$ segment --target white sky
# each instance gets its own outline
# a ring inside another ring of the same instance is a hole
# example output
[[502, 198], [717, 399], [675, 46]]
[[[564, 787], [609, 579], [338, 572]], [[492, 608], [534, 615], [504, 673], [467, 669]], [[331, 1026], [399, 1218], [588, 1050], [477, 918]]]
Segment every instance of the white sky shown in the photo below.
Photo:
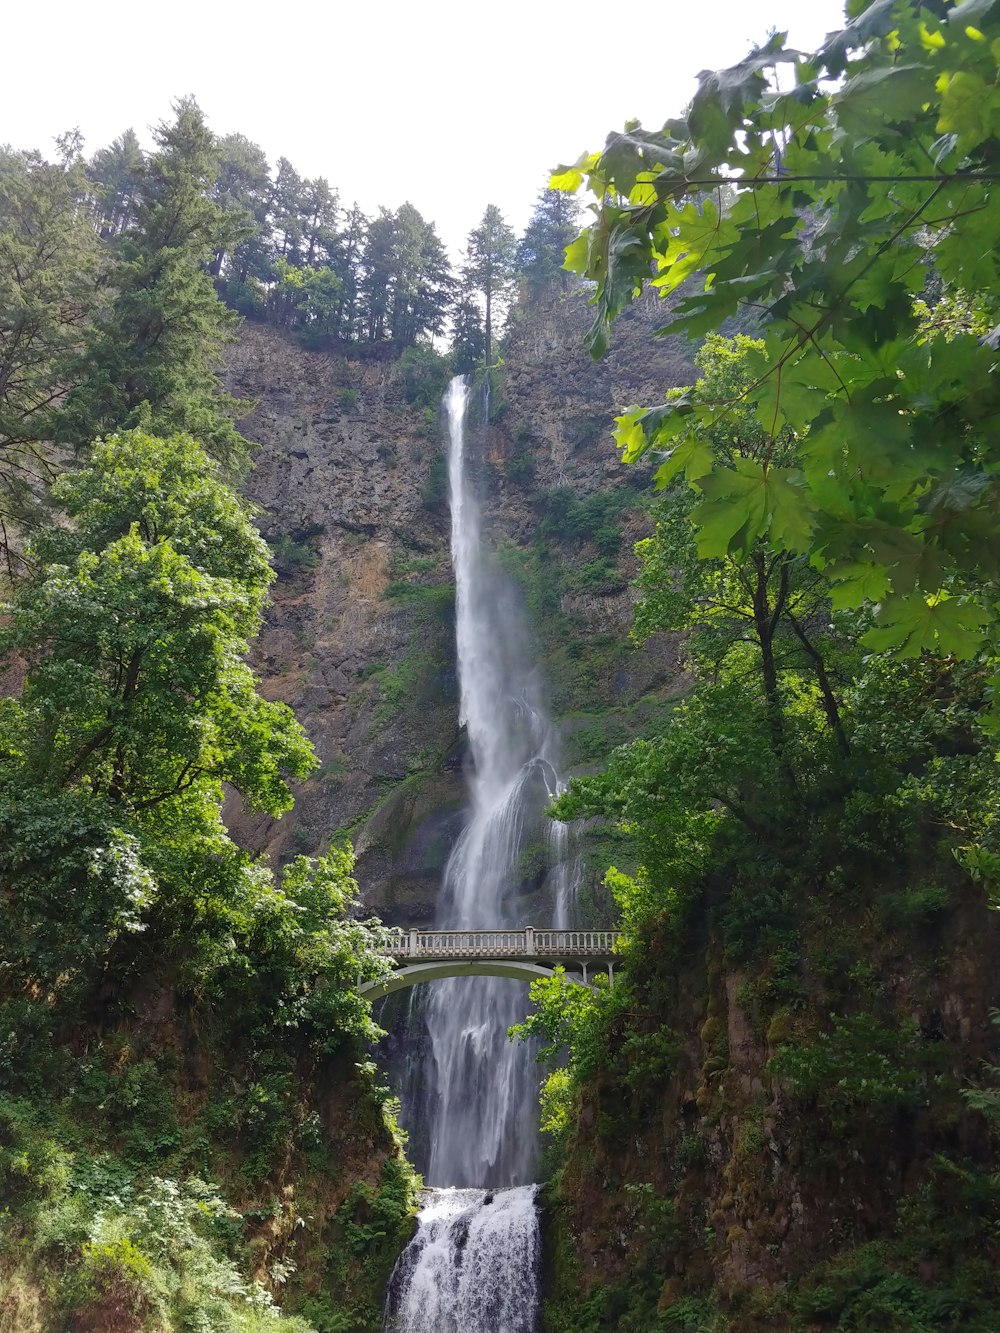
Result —
[[284, 5], [214, 0], [47, 0], [8, 6], [2, 24], [7, 57], [0, 87], [0, 142], [50, 152], [54, 136], [78, 124], [91, 153], [132, 125], [145, 141], [149, 126], [170, 115], [170, 99], [193, 92], [217, 134], [239, 131], [262, 146], [272, 163], [282, 154], [305, 176], [325, 175], [347, 204], [356, 199], [367, 212], [410, 200], [456, 253], [488, 202], [497, 203], [520, 232], [550, 168], [603, 145], [605, 134], [634, 116], [653, 127], [680, 111], [694, 91], [697, 71], [734, 63], [772, 28], [788, 30], [791, 43], [812, 50], [827, 31], [842, 25], [843, 0], [705, 0], [701, 5], [658, 0], [494, 0], [474, 5], [454, 0], [306, 0]]

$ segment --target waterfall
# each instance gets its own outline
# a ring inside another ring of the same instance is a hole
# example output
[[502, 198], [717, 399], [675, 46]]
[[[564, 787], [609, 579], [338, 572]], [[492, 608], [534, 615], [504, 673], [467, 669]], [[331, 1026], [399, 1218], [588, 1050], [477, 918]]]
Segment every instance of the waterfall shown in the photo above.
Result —
[[383, 1328], [386, 1333], [533, 1333], [537, 1323], [540, 1240], [534, 1185], [492, 1193], [480, 1190], [428, 1190], [416, 1235], [398, 1263], [391, 1280]]
[[[431, 1185], [414, 1240], [402, 1256], [392, 1278], [384, 1328], [399, 1333], [533, 1333], [537, 1320], [538, 1221], [533, 1199], [538, 1150], [538, 1069], [524, 1045], [515, 1045], [506, 1038], [510, 1026], [524, 1019], [527, 1009], [527, 984], [490, 977], [437, 981], [426, 988], [426, 1000], [414, 998], [429, 1037], [430, 1058], [417, 1097], [403, 1096], [403, 1121], [429, 1125], [429, 1153], [424, 1174]], [[469, 388], [462, 376], [452, 380], [446, 398], [452, 556], [455, 579], [460, 722], [466, 728], [470, 803], [467, 820], [447, 862], [435, 923], [440, 929], [504, 928], [534, 923], [525, 917], [537, 909], [537, 874], [549, 868], [541, 896], [547, 904], [542, 910], [557, 927], [570, 924], [576, 873], [566, 827], [554, 825], [544, 816], [552, 797], [560, 791], [557, 738], [543, 705], [537, 672], [528, 652], [528, 635], [517, 597], [483, 545], [479, 510], [465, 457]], [[528, 910], [518, 892], [527, 879], [536, 891], [536, 907]]]
[[[558, 788], [556, 737], [543, 706], [535, 667], [528, 652], [527, 632], [515, 592], [495, 566], [482, 541], [480, 511], [469, 476], [465, 430], [469, 390], [464, 378], [453, 379], [445, 400], [449, 437], [448, 473], [451, 509], [451, 548], [456, 587], [456, 631], [460, 694], [460, 723], [465, 725], [470, 762], [468, 819], [446, 865], [436, 924], [443, 928], [485, 928], [528, 924], [516, 896], [519, 859], [528, 847], [545, 846], [552, 836], [543, 812]], [[534, 1178], [537, 1150], [537, 1069], [528, 1051], [507, 1041], [507, 1028], [523, 1019], [527, 1008], [524, 983], [492, 978], [462, 979], [431, 986], [424, 1013], [433, 1057], [433, 1089], [424, 1110], [430, 1121], [430, 1155], [425, 1176], [434, 1186], [487, 1187], [527, 1184]]]

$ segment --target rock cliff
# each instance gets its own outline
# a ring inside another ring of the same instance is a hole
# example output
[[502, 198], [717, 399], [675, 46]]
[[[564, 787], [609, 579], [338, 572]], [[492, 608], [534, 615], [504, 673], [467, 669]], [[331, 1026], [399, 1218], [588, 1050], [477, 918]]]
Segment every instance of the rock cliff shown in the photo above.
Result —
[[[322, 767], [298, 792], [295, 812], [279, 823], [230, 807], [226, 815], [245, 844], [281, 856], [319, 850], [333, 836], [350, 836], [358, 854], [358, 876], [366, 903], [390, 922], [419, 922], [430, 917], [445, 859], [461, 824], [464, 790], [453, 641], [453, 610], [443, 433], [437, 413], [407, 400], [407, 383], [397, 363], [352, 361], [297, 346], [269, 327], [246, 323], [230, 357], [229, 386], [255, 406], [240, 428], [259, 446], [249, 487], [265, 535], [275, 548], [278, 574], [266, 627], [254, 650], [266, 695], [291, 704], [315, 743]], [[631, 614], [632, 545], [649, 527], [642, 511], [649, 474], [622, 468], [608, 434], [615, 411], [692, 378], [691, 362], [677, 342], [653, 339], [656, 305], [641, 304], [622, 324], [619, 345], [600, 366], [590, 361], [580, 341], [590, 315], [579, 294], [519, 310], [512, 324], [491, 424], [475, 438], [489, 539], [524, 592], [571, 762], [598, 758], [605, 739], [627, 734], [629, 710], [649, 710], [670, 697], [680, 681], [674, 645], [662, 641], [638, 651], [625, 642]], [[580, 506], [597, 495], [602, 525], [599, 552]], [[583, 564], [591, 571], [582, 581], [571, 573]], [[549, 524], [544, 550], [538, 531]]]

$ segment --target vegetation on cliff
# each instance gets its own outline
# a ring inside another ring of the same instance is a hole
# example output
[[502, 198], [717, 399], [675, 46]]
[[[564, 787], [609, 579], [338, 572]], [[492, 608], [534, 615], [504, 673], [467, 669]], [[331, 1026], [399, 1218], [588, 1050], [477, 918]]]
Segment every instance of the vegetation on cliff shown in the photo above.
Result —
[[[218, 296], [210, 269], [219, 249], [241, 231], [211, 196], [217, 165], [214, 142], [194, 104], [182, 102], [148, 158], [123, 145], [137, 174], [98, 201], [72, 136], [57, 167], [27, 153], [0, 157], [3, 358], [0, 460], [8, 566], [0, 623], [0, 897], [5, 921], [0, 959], [0, 1329], [34, 1329], [377, 1329], [381, 1287], [409, 1228], [415, 1182], [402, 1157], [388, 1096], [366, 1055], [378, 1031], [356, 985], [382, 974], [379, 923], [361, 921], [350, 849], [290, 858], [279, 874], [231, 840], [220, 814], [226, 791], [276, 818], [292, 806], [292, 784], [316, 768], [312, 747], [287, 706], [264, 699], [245, 656], [261, 622], [273, 573], [251, 509], [230, 486], [247, 452], [219, 377], [219, 356], [233, 319]], [[303, 1316], [282, 1317], [276, 1296]]]
[[607, 346], [606, 326], [650, 281], [675, 299], [666, 329], [702, 336], [749, 310], [760, 336], [706, 342], [692, 387], [618, 419], [623, 460], [654, 459], [657, 532], [642, 544], [636, 633], [685, 630], [694, 688], [663, 727], [612, 752], [602, 773], [574, 781], [554, 813], [600, 820], [617, 830], [625, 857], [607, 876], [629, 935], [621, 981], [586, 995], [560, 978], [535, 985], [536, 1011], [521, 1030], [569, 1053], [545, 1085], [545, 1121], [563, 1143], [550, 1235], [552, 1282], [545, 1321], [550, 1329], [993, 1329], [1000, 1314], [994, 1250], [1000, 1203], [992, 965], [997, 940], [996, 553], [995, 345], [997, 201], [992, 162], [1000, 132], [993, 96], [998, 29], [989, 4], [917, 6], [902, 0], [849, 5], [850, 24], [813, 56], [784, 50], [780, 34], [735, 69], [704, 75], [687, 115], [655, 134], [633, 127], [555, 178], [564, 189], [590, 180], [598, 219], [569, 251], [570, 265], [596, 283], [595, 352]]
[[[406, 1227], [411, 1189], [382, 1115], [387, 1093], [376, 1086], [364, 1052], [377, 1033], [357, 980], [382, 974], [378, 927], [350, 919], [358, 897], [349, 852], [291, 860], [279, 877], [233, 844], [219, 818], [224, 782], [253, 806], [276, 813], [292, 805], [288, 780], [313, 768], [312, 749], [286, 706], [263, 701], [244, 658], [272, 573], [247, 508], [224, 484], [203, 450], [186, 435], [160, 439], [133, 430], [95, 446], [87, 466], [60, 479], [52, 492], [67, 521], [38, 535], [25, 552], [32, 574], [21, 583], [0, 636], [0, 654], [26, 661], [22, 690], [0, 705], [0, 887], [6, 924], [0, 959], [3, 1046], [0, 1157], [6, 1211], [1, 1224], [10, 1294], [0, 1316], [13, 1329], [39, 1301], [39, 1327], [204, 1327], [268, 1327], [279, 1318], [270, 1293], [325, 1251], [344, 1254], [344, 1271], [308, 1279], [298, 1295], [341, 1302], [343, 1327], [373, 1326], [377, 1311], [359, 1309], [376, 1290], [358, 1279], [358, 1254], [371, 1263], [379, 1245], [352, 1250], [349, 1236], [375, 1218], [384, 1236]], [[345, 1098], [366, 1151], [338, 1170], [345, 1153], [332, 1103]], [[365, 1176], [385, 1163], [382, 1194]]]

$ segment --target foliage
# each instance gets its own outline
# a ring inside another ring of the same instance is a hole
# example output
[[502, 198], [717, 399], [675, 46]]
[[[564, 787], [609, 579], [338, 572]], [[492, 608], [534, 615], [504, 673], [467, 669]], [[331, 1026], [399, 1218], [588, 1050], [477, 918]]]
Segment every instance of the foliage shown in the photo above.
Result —
[[526, 283], [530, 294], [535, 297], [553, 287], [566, 291], [572, 279], [563, 264], [566, 249], [574, 238], [579, 224], [579, 209], [575, 202], [564, 193], [546, 189], [540, 193], [524, 233], [518, 242], [516, 255], [518, 271]]
[[[280, 1318], [267, 1291], [242, 1276], [252, 1266], [239, 1245], [245, 1224], [200, 1177], [225, 1167], [240, 1197], [259, 1197], [295, 1165], [300, 1180], [312, 1153], [328, 1165], [333, 1149], [322, 1100], [332, 1080], [351, 1109], [355, 1133], [392, 1147], [364, 1048], [380, 1035], [357, 983], [385, 975], [380, 923], [360, 920], [350, 847], [288, 861], [279, 876], [231, 841], [220, 818], [224, 782], [254, 807], [278, 815], [292, 803], [288, 780], [314, 768], [313, 751], [287, 708], [261, 700], [245, 657], [272, 575], [248, 508], [220, 479], [220, 470], [187, 435], [161, 439], [134, 431], [97, 443], [86, 466], [55, 484], [66, 522], [35, 536], [31, 569], [6, 612], [1, 647], [29, 658], [21, 697], [0, 702], [0, 893], [8, 926], [0, 946], [0, 1191], [12, 1213], [0, 1217], [5, 1249], [16, 1244], [41, 1274], [61, 1263], [66, 1310], [100, 1323], [114, 1306], [165, 1327], [247, 1330], [307, 1326]], [[293, 1272], [279, 1255], [266, 1278], [270, 1292]], [[81, 1194], [72, 1171], [107, 1183]]]
[[869, 1117], [917, 1107], [926, 1095], [927, 1070], [922, 1068], [919, 1034], [915, 1029], [890, 1031], [869, 1014], [852, 1016], [832, 1016], [832, 1030], [821, 1034], [814, 1045], [785, 1047], [771, 1060], [771, 1070], [788, 1080], [797, 1095], [817, 1105], [831, 1116], [834, 1125], [845, 1125], [863, 1106]]
[[89, 328], [55, 426], [56, 437], [83, 449], [100, 436], [134, 427], [162, 434], [187, 432], [197, 437], [212, 455], [237, 472], [246, 461], [247, 446], [232, 422], [238, 403], [222, 391], [218, 364], [236, 318], [218, 301], [209, 267], [215, 256], [244, 233], [238, 215], [221, 209], [208, 194], [217, 169], [214, 140], [195, 101], [186, 98], [175, 105], [176, 121], [159, 125], [154, 133], [157, 148], [138, 174], [126, 221], [113, 239], [113, 292], [105, 314]]
[[70, 155], [58, 164], [47, 163], [36, 153], [17, 153], [0, 149], [0, 537], [0, 558], [8, 562], [11, 575], [18, 561], [9, 530], [13, 520], [24, 530], [56, 466], [44, 444], [50, 437], [58, 397], [84, 373], [72, 368], [87, 326], [103, 310], [106, 298], [98, 292], [99, 251], [92, 220], [80, 203], [85, 184], [80, 157]]
[[469, 300], [474, 294], [477, 301], [481, 298], [483, 317], [483, 352], [486, 369], [493, 365], [493, 346], [496, 315], [503, 307], [511, 288], [515, 271], [516, 245], [515, 235], [497, 207], [491, 204], [486, 209], [478, 226], [470, 231], [466, 244], [466, 255], [461, 274], [463, 299]]
[[[633, 125], [552, 181], [573, 191], [587, 178], [598, 218], [569, 250], [568, 266], [597, 284], [597, 318], [589, 340], [596, 355], [607, 346], [606, 324], [650, 281], [674, 302], [667, 330], [699, 336], [748, 306], [760, 314], [763, 346], [752, 359], [750, 383], [735, 396], [696, 400], [691, 394], [619, 418], [617, 437], [627, 463], [653, 450], [660, 486], [683, 473], [698, 497], [691, 515], [701, 556], [749, 556], [758, 542], [804, 557], [829, 580], [835, 608], [876, 607], [864, 641], [870, 649], [912, 658], [925, 648], [969, 658], [992, 632], [994, 604], [982, 577], [996, 575], [997, 410], [994, 339], [923, 324], [915, 305], [932, 264], [948, 292], [974, 292], [995, 309], [1000, 212], [991, 164], [1000, 127], [1000, 109], [992, 98], [998, 20], [988, 4], [922, 7], [906, 0], [851, 5], [851, 22], [813, 55], [787, 50], [779, 33], [731, 69], [704, 73], [686, 115], [651, 133]], [[734, 413], [752, 412], [768, 443], [759, 457], [728, 460], [705, 450], [704, 428], [724, 429]], [[780, 67], [785, 91], [776, 92], [770, 76]]]
[[437, 410], [439, 406], [451, 373], [447, 359], [425, 344], [417, 344], [406, 348], [399, 361], [399, 369], [407, 402], [418, 407]]
[[[0, 1179], [4, 1184], [5, 1209], [0, 1213], [0, 1236], [7, 1258], [19, 1254], [31, 1274], [59, 1274], [47, 1297], [56, 1320], [113, 1319], [112, 1310], [130, 1313], [157, 1330], [177, 1327], [249, 1333], [286, 1329], [291, 1333], [309, 1333], [302, 1320], [282, 1318], [267, 1287], [244, 1276], [250, 1264], [243, 1238], [245, 1218], [225, 1201], [218, 1187], [196, 1176], [137, 1175], [127, 1162], [107, 1154], [89, 1155], [40, 1100], [31, 1105], [4, 1098], [0, 1100]], [[289, 1276], [294, 1267], [278, 1262], [269, 1277], [277, 1286]]]
[[620, 523], [623, 511], [635, 506], [635, 499], [622, 489], [599, 491], [580, 499], [566, 486], [546, 492], [542, 498], [542, 514], [537, 533], [543, 539], [592, 543], [600, 556], [611, 558], [617, 556], [621, 542]]

